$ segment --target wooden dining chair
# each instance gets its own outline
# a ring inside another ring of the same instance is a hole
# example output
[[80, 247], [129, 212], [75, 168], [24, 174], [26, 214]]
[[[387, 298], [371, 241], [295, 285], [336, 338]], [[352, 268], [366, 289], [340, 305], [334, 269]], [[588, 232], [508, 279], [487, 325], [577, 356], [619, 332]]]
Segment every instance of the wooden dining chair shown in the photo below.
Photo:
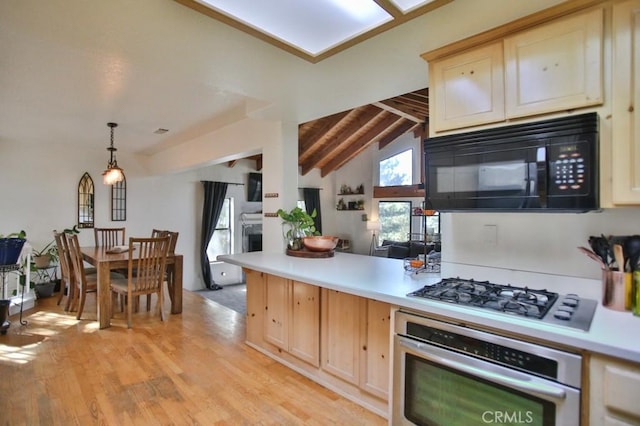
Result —
[[120, 245], [125, 245], [125, 227], [119, 228], [94, 228], [95, 246], [99, 246], [112, 247]]
[[137, 256], [129, 256], [128, 273], [126, 278], [115, 279], [111, 281], [112, 302], [111, 307], [116, 306], [117, 296], [125, 296], [127, 312], [127, 322], [128, 328], [132, 328], [132, 314], [134, 301], [141, 295], [157, 294], [157, 308], [159, 312], [161, 321], [164, 321], [163, 298], [163, 284], [165, 280], [165, 272], [167, 252], [169, 247], [169, 236], [155, 238], [129, 238], [129, 253], [136, 251]]
[[75, 292], [75, 277], [70, 266], [71, 260], [68, 244], [67, 237], [65, 233], [54, 232], [54, 237], [58, 253], [61, 276], [61, 285], [57, 303], [59, 306], [66, 293], [67, 298], [64, 309], [66, 312], [70, 309], [72, 300], [74, 300]]
[[[152, 232], [152, 238], [155, 238], [167, 236], [169, 237], [169, 246], [168, 250], [167, 255], [174, 255], [178, 237], [179, 236], [179, 232], [165, 230], [153, 229]], [[169, 267], [165, 267], [166, 269], [165, 281], [167, 282], [168, 292], [170, 299], [173, 304], [173, 288], [174, 282], [173, 269]], [[147, 311], [150, 307], [150, 294], [147, 297]]]
[[97, 293], [97, 275], [92, 274], [90, 275], [86, 273], [79, 243], [77, 235], [67, 235], [68, 246], [71, 263], [71, 268], [74, 278], [76, 288], [74, 290], [77, 294], [72, 302], [72, 308], [76, 299], [79, 299], [76, 318], [81, 319], [86, 299], [87, 293]]
[[[61, 284], [60, 293], [58, 297], [57, 304], [59, 305], [66, 294], [67, 299], [64, 309], [66, 311], [72, 311], [76, 308], [78, 295], [76, 276], [75, 273], [68, 240], [69, 234], [62, 232], [54, 232], [54, 237], [58, 251], [61, 274]], [[96, 268], [84, 266], [84, 271], [86, 276], [93, 276], [94, 281], [97, 272]]]

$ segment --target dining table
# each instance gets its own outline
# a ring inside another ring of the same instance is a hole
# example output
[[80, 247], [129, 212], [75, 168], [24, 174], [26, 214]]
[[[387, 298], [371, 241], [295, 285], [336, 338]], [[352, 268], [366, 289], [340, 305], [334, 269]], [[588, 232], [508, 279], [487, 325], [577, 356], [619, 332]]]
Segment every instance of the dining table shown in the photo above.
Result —
[[[116, 252], [105, 246], [89, 246], [80, 248], [84, 261], [97, 268], [97, 316], [100, 330], [111, 326], [111, 299], [110, 282], [111, 272], [115, 270], [126, 270], [128, 267], [129, 257], [133, 255], [135, 260], [137, 255], [137, 250], [130, 251]], [[167, 255], [166, 261], [168, 276], [168, 291], [171, 303], [171, 314], [178, 314], [182, 312], [183, 266], [183, 256], [179, 254], [171, 253]]]

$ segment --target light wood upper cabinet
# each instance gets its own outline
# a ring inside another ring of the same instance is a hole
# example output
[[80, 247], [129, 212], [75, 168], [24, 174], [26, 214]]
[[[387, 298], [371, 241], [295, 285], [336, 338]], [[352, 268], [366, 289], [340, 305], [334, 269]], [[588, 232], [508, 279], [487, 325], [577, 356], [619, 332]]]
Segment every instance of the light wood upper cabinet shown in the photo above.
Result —
[[613, 58], [612, 63], [613, 71], [612, 92], [612, 196], [614, 204], [623, 205], [636, 205], [640, 203], [640, 118], [635, 109], [636, 105], [640, 105], [640, 1], [634, 0], [614, 4], [613, 9]]
[[640, 424], [640, 406], [638, 402], [638, 392], [640, 388], [640, 366], [626, 362], [607, 357], [593, 355], [590, 360], [589, 383], [590, 394], [589, 399], [589, 423], [593, 425], [615, 425], [619, 426]]
[[429, 62], [430, 112], [430, 136], [436, 136], [440, 132], [501, 122], [509, 119], [587, 107], [603, 103], [603, 69], [604, 11], [602, 7], [582, 10], [578, 1], [567, 7], [575, 13], [570, 13], [560, 4], [556, 12], [543, 11], [478, 35], [423, 54], [423, 58]]
[[504, 102], [503, 51], [502, 41], [432, 63], [429, 72], [431, 83], [432, 108], [434, 121], [430, 124], [438, 131], [459, 128], [505, 120]]
[[597, 9], [589, 12], [555, 20], [549, 23], [504, 39], [504, 44], [506, 107], [506, 117], [512, 118], [596, 105], [603, 102], [602, 87], [602, 77], [603, 9]]

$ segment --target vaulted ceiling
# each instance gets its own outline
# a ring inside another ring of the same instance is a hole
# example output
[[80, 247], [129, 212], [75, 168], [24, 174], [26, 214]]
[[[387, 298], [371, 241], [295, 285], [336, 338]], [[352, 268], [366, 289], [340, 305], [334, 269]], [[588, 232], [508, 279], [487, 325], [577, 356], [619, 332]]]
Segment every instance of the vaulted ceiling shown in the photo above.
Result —
[[343, 166], [372, 144], [378, 143], [380, 149], [391, 143], [403, 134], [413, 131], [417, 135], [423, 135], [425, 127], [428, 122], [428, 90], [426, 88], [388, 99], [331, 115], [299, 125], [298, 138], [299, 153], [298, 162], [303, 176], [316, 167], [320, 170], [322, 177]]

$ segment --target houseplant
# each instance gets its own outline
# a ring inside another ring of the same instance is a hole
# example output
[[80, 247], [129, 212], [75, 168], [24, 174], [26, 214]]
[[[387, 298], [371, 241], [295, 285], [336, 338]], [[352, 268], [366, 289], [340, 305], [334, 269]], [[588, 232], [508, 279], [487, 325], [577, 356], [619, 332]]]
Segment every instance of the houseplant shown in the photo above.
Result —
[[302, 238], [306, 236], [315, 235], [319, 235], [315, 228], [314, 218], [316, 217], [317, 213], [315, 209], [310, 215], [299, 207], [296, 207], [288, 212], [280, 208], [276, 213], [282, 219], [283, 233], [287, 246], [291, 250], [301, 250], [303, 247], [303, 243]]
[[47, 244], [41, 249], [32, 251], [33, 261], [36, 267], [41, 269], [47, 267], [51, 264], [57, 262], [58, 258], [58, 253], [56, 245], [53, 243], [56, 241], [52, 241]]

